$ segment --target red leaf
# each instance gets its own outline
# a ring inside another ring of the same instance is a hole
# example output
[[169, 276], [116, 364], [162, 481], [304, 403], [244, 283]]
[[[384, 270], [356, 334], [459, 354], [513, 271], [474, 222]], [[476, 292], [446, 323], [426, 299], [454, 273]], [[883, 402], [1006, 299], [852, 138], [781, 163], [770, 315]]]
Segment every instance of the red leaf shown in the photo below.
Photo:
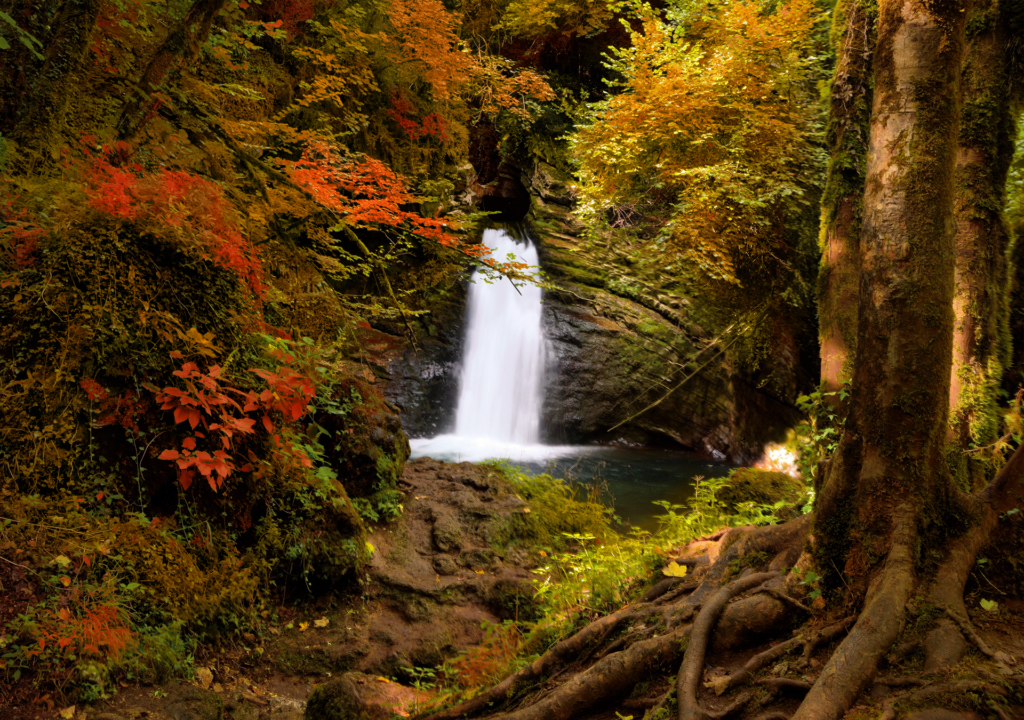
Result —
[[170, 351], [170, 357], [173, 359], [183, 359], [183, 356], [184, 357], [180, 351]]
[[180, 455], [178, 451], [169, 449], [162, 452], [158, 457], [158, 459], [165, 460], [175, 460], [179, 459]]
[[262, 415], [262, 422], [264, 426], [269, 433], [274, 433], [274, 426], [273, 424], [267, 415]]
[[249, 8], [249, 3], [244, 0], [239, 0], [238, 7], [243, 10], [245, 10]]
[[190, 437], [182, 440], [182, 447], [193, 451], [196, 447], [196, 441], [194, 437]]
[[181, 423], [188, 419], [190, 411], [187, 407], [179, 405], [174, 408], [174, 417], [175, 423]]

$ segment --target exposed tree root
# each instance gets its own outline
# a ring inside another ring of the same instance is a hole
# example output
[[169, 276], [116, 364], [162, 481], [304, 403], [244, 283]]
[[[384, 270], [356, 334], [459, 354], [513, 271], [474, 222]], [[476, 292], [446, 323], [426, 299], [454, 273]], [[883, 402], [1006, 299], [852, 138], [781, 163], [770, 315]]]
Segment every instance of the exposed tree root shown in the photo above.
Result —
[[935, 684], [917, 690], [904, 692], [886, 699], [883, 704], [883, 712], [880, 720], [894, 720], [896, 716], [895, 703], [903, 701], [909, 701], [918, 702], [933, 697], [946, 694], [959, 695], [969, 692], [978, 692], [1002, 697], [1006, 697], [1009, 693], [999, 685], [980, 681], [966, 680], [955, 682]]
[[[920, 591], [916, 575], [917, 515], [909, 502], [895, 510], [891, 543], [868, 579], [862, 612], [811, 632], [805, 630], [751, 657], [737, 673], [709, 681], [705, 687], [718, 695], [739, 690], [719, 709], [702, 708], [698, 699], [707, 653], [744, 648], [784, 631], [798, 611], [812, 613], [801, 597], [807, 588], [794, 575], [782, 576], [780, 569], [810, 562], [801, 557], [811, 525], [810, 515], [780, 526], [731, 528], [690, 544], [675, 561], [701, 569], [684, 580], [664, 579], [649, 590], [639, 603], [597, 620], [554, 647], [536, 661], [476, 697], [424, 720], [448, 720], [499, 711], [493, 720], [567, 720], [613, 698], [626, 696], [639, 684], [677, 667], [676, 682], [659, 698], [637, 698], [626, 701], [626, 708], [648, 709], [644, 717], [655, 717], [676, 696], [679, 720], [725, 720], [757, 708], [768, 708], [779, 692], [805, 696], [793, 715], [768, 710], [756, 720], [839, 720], [872, 682], [888, 688], [906, 688], [887, 699], [884, 709], [893, 720], [896, 702], [917, 701], [949, 692], [971, 691], [1006, 696], [998, 678], [929, 685], [926, 678], [901, 676], [875, 677], [881, 658], [904, 656], [920, 644], [918, 636], [894, 650], [912, 595]], [[961, 497], [986, 519], [959, 540], [927, 589], [926, 600], [949, 599], [942, 604], [957, 638], [962, 631], [986, 656], [1000, 663], [1010, 658], [988, 647], [967, 620], [961, 595], [975, 557], [1003, 510], [1010, 485], [1000, 480], [978, 495]], [[817, 676], [756, 678], [758, 673], [790, 653], [801, 652], [791, 667], [805, 672], [822, 647], [845, 636]], [[748, 568], [734, 576], [746, 558], [771, 557], [766, 571], [754, 572]], [[1018, 451], [1010, 464], [1024, 471], [1024, 456]], [[748, 684], [768, 691], [741, 690]], [[954, 588], [939, 588], [941, 578]]]
[[857, 620], [856, 616], [851, 616], [846, 619], [815, 632], [804, 642], [804, 646], [801, 657], [795, 664], [796, 669], [803, 669], [807, 667], [811, 658], [821, 645], [832, 640], [839, 635], [847, 631], [852, 624]]
[[730, 704], [721, 710], [717, 711], [703, 711], [703, 716], [709, 720], [723, 720], [744, 709], [754, 696], [752, 692], [747, 691], [741, 694]]
[[689, 644], [685, 652], [683, 662], [679, 670], [677, 684], [677, 693], [679, 700], [679, 720], [699, 720], [702, 715], [697, 703], [697, 691], [704, 664], [704, 660], [712, 632], [729, 601], [736, 595], [759, 586], [771, 579], [778, 577], [778, 573], [754, 573], [744, 578], [736, 580], [721, 588], [714, 594], [698, 616], [692, 628]]
[[792, 720], [837, 720], [852, 706], [853, 702], [875, 675], [879, 660], [888, 652], [901, 629], [906, 608], [914, 588], [914, 564], [916, 536], [916, 516], [913, 508], [908, 502], [893, 512], [897, 522], [893, 530], [893, 542], [880, 573], [871, 584], [866, 605], [850, 632], [832, 655], [809, 693], [794, 715]]
[[628, 606], [616, 612], [592, 622], [569, 638], [558, 643], [540, 658], [518, 672], [510, 676], [492, 688], [463, 703], [429, 716], [428, 720], [443, 720], [471, 715], [484, 708], [487, 704], [501, 700], [515, 692], [517, 688], [547, 676], [554, 671], [559, 669], [582, 652], [590, 642], [599, 637], [604, 637], [622, 623], [643, 613], [651, 606], [646, 603], [633, 606]]
[[783, 656], [803, 641], [802, 637], [798, 636], [787, 641], [782, 642], [752, 657], [739, 672], [709, 684], [719, 695], [743, 684], [751, 679], [752, 675]]

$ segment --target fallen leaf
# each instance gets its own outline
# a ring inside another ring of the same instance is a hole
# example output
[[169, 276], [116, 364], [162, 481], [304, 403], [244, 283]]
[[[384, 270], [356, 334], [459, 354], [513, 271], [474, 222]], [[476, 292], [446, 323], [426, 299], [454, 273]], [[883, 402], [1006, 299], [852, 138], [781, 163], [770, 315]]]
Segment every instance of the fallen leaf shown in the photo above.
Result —
[[687, 569], [685, 565], [680, 565], [675, 561], [671, 561], [666, 567], [662, 569], [662, 573], [666, 576], [680, 578], [685, 577], [687, 573]]
[[308, 622], [300, 622], [299, 625], [299, 630], [300, 632], [304, 632], [308, 628], [310, 623]]
[[70, 720], [75, 714], [76, 706], [72, 705], [59, 711], [60, 717], [66, 720]]
[[322, 618], [315, 620], [313, 624], [317, 628], [324, 628], [328, 626], [330, 621], [327, 617], [322, 617]]
[[71, 559], [64, 555], [59, 555], [54, 558], [54, 562], [61, 566], [61, 567], [65, 567], [71, 564]]

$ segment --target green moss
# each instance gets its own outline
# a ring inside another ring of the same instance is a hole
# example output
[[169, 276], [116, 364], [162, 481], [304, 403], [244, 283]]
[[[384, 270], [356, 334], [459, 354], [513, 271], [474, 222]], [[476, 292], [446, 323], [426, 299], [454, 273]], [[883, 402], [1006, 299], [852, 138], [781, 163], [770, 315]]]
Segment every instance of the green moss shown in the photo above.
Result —
[[802, 482], [784, 473], [761, 470], [753, 468], [740, 468], [732, 472], [725, 487], [719, 491], [718, 498], [732, 509], [739, 503], [750, 502], [770, 505], [779, 501], [796, 502], [801, 499], [806, 490]]
[[307, 720], [363, 720], [364, 716], [362, 710], [353, 700], [339, 680], [315, 688], [307, 701], [303, 717]]

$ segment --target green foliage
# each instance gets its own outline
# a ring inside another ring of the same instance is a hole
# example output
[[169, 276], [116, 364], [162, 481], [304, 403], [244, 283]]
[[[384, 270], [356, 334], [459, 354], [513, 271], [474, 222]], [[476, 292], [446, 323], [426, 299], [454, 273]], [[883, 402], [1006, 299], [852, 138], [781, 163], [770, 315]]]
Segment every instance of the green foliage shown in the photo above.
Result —
[[498, 471], [511, 486], [512, 490], [529, 504], [529, 512], [516, 514], [509, 530], [511, 540], [519, 540], [543, 546], [557, 546], [564, 543], [566, 539], [576, 536], [604, 539], [614, 535], [610, 526], [613, 510], [600, 502], [600, 491], [595, 488], [566, 482], [546, 474], [531, 475], [507, 461], [487, 461], [482, 463]]

